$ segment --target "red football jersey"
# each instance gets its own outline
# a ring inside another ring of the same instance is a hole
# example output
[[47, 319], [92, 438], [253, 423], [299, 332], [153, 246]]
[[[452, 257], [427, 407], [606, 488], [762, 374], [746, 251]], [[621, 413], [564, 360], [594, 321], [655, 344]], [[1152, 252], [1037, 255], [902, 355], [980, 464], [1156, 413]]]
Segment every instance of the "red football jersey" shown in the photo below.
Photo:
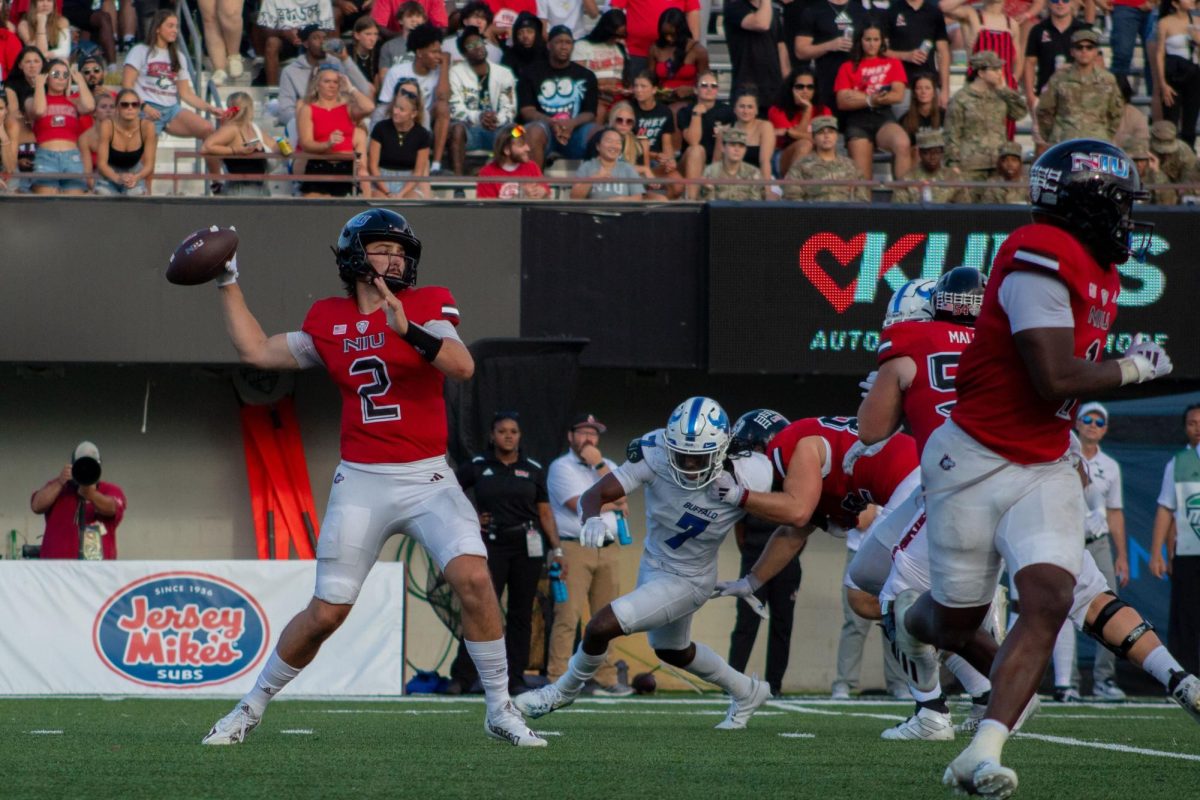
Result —
[[898, 484], [919, 466], [915, 440], [906, 434], [896, 433], [883, 449], [873, 456], [860, 458], [855, 462], [853, 475], [846, 475], [842, 469], [843, 458], [848, 450], [858, 442], [857, 420], [853, 417], [821, 417], [803, 419], [793, 422], [773, 437], [766, 452], [780, 481], [785, 477], [790, 460], [799, 441], [809, 436], [819, 436], [827, 442], [829, 459], [826, 465], [821, 497], [816, 510], [826, 515], [835, 523], [846, 529], [856, 527], [858, 514], [870, 504], [886, 505]]
[[1013, 462], [1026, 464], [1054, 461], [1067, 452], [1077, 399], [1049, 400], [1039, 396], [1013, 340], [1009, 318], [997, 295], [1006, 277], [1015, 271], [1030, 270], [1055, 274], [1068, 288], [1074, 324], [1074, 356], [1098, 362], [1115, 317], [1120, 286], [1118, 270], [1100, 266], [1084, 246], [1063, 230], [1049, 225], [1033, 224], [1014, 230], [997, 252], [976, 327], [976, 338], [962, 355], [957, 382], [958, 400], [950, 418], [980, 443]]
[[[383, 307], [368, 316], [360, 313], [354, 298], [338, 297], [315, 301], [301, 328], [311, 337], [316, 349], [342, 396], [341, 457], [355, 463], [406, 463], [446, 454], [447, 429], [442, 374], [388, 327]], [[409, 321], [420, 324], [435, 320], [446, 320], [457, 326], [460, 316], [450, 291], [442, 287], [409, 288], [397, 294]]]
[[975, 332], [971, 327], [943, 321], [907, 321], [894, 324], [882, 331], [880, 344], [877, 352], [879, 365], [897, 357], [910, 357], [916, 365], [916, 371], [911, 384], [903, 394], [903, 411], [916, 441], [918, 453], [923, 452], [927, 439], [949, 416], [956, 401], [955, 382], [959, 361], [963, 351], [974, 338]]

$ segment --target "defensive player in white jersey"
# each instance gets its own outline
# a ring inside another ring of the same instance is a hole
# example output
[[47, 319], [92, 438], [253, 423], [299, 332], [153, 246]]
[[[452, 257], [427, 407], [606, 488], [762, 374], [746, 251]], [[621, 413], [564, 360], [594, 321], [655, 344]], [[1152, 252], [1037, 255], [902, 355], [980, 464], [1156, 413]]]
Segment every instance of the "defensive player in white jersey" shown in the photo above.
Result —
[[771, 696], [768, 684], [737, 672], [708, 646], [690, 640], [691, 617], [712, 595], [717, 577], [717, 552], [723, 540], [745, 513], [744, 508], [709, 498], [708, 488], [724, 470], [731, 470], [740, 485], [758, 491], [770, 491], [772, 472], [769, 461], [759, 452], [726, 460], [730, 439], [729, 419], [720, 405], [708, 398], [692, 397], [673, 410], [666, 427], [649, 433], [629, 444], [626, 462], [588, 489], [579, 500], [584, 521], [580, 544], [598, 548], [611, 542], [611, 535], [599, 516], [600, 507], [644, 487], [647, 519], [647, 534], [636, 588], [595, 613], [586, 627], [581, 645], [558, 680], [540, 689], [519, 695], [514, 702], [527, 715], [536, 718], [573, 703], [586, 682], [603, 663], [610, 640], [644, 630], [657, 656], [666, 663], [685, 670], [728, 691], [732, 699], [728, 713], [717, 729], [742, 729], [757, 708]]

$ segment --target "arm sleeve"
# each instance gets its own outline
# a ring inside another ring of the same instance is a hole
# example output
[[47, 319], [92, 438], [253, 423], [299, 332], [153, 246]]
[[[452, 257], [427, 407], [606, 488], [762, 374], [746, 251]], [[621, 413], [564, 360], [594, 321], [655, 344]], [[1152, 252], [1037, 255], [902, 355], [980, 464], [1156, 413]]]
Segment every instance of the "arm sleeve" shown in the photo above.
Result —
[[1172, 511], [1176, 511], [1176, 501], [1174, 483], [1174, 473], [1175, 459], [1173, 456], [1167, 463], [1164, 469], [1163, 478], [1157, 502], [1158, 505]]
[[454, 326], [450, 321], [440, 320], [431, 320], [422, 324], [422, 327], [428, 332], [444, 339], [451, 339], [462, 344], [462, 340]]
[[643, 485], [654, 480], [655, 474], [644, 458], [643, 460], [636, 462], [627, 461], [611, 472], [621, 484], [627, 495]]
[[1008, 274], [1001, 285], [998, 296], [1002, 307], [1009, 316], [1012, 333], [1035, 328], [1074, 328], [1074, 323], [1067, 286], [1056, 278], [1049, 275], [1026, 271], [1019, 271]]
[[302, 331], [295, 331], [287, 333], [287, 346], [301, 368], [308, 368], [324, 364], [317, 351], [311, 336], [307, 333]]

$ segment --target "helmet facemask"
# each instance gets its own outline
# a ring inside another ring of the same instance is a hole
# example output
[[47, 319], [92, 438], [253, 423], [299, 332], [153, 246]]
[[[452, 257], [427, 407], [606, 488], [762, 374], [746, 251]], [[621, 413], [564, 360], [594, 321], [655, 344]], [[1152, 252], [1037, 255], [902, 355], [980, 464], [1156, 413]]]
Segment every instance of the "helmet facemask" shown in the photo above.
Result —
[[714, 480], [720, 473], [730, 444], [729, 423], [726, 413], [714, 400], [702, 397], [693, 397], [679, 405], [669, 418], [663, 437], [668, 453], [668, 466], [672, 479], [679, 487], [689, 491], [702, 489]]

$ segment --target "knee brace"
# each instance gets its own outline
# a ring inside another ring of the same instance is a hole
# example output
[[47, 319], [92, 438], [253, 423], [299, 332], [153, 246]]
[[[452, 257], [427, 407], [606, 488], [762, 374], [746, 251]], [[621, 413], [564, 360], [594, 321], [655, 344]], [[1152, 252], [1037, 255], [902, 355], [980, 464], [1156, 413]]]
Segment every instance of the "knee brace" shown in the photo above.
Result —
[[1108, 622], [1122, 609], [1130, 607], [1123, 601], [1115, 596], [1101, 610], [1094, 621], [1090, 624], [1084, 624], [1083, 631], [1120, 658], [1128, 658], [1128, 652], [1143, 635], [1154, 630], [1154, 626], [1144, 619], [1129, 632], [1120, 644], [1114, 645], [1106, 641], [1103, 636], [1103, 631]]

